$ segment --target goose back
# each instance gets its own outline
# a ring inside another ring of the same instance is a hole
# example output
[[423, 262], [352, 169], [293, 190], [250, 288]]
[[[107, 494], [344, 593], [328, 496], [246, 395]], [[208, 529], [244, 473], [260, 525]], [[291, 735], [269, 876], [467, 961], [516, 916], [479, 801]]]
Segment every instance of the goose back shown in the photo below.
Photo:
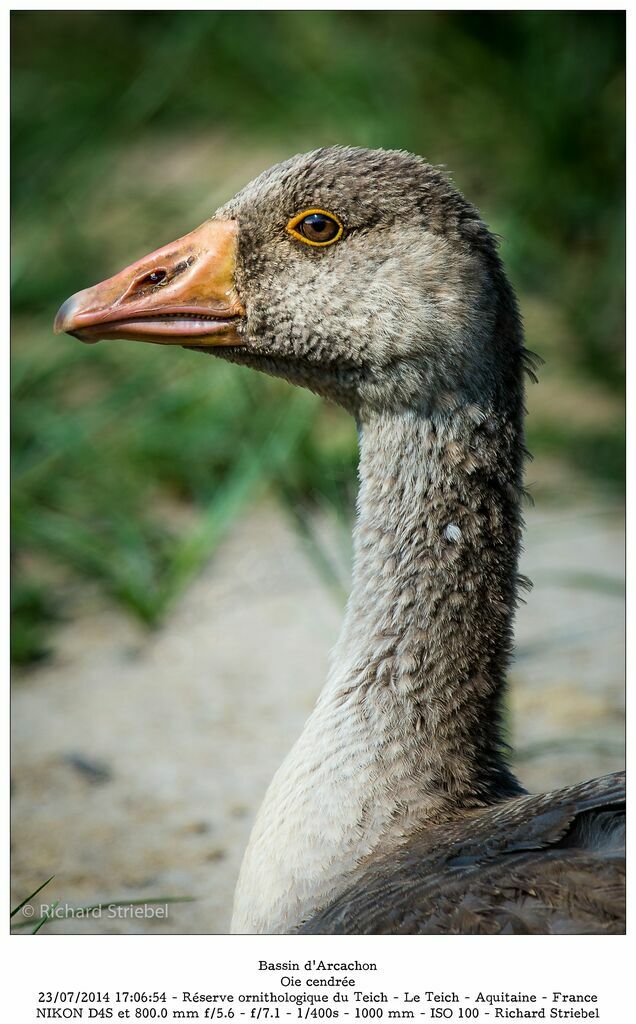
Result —
[[467, 814], [420, 835], [415, 834], [399, 853], [369, 867], [361, 879], [328, 907], [314, 915], [297, 930], [305, 934], [620, 934], [624, 932], [625, 773], [615, 773], [583, 784], [545, 794], [522, 797]]

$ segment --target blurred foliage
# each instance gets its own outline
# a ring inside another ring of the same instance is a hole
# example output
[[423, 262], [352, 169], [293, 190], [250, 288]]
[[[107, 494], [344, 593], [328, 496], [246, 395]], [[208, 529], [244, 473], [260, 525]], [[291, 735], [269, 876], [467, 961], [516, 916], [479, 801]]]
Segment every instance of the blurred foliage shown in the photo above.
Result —
[[624, 14], [620, 12], [405, 12], [31, 11], [12, 14], [13, 248], [14, 657], [23, 664], [47, 652], [42, 629], [59, 613], [67, 588], [80, 578], [95, 580], [143, 622], [156, 623], [244, 504], [267, 482], [302, 529], [324, 577], [337, 583], [337, 573], [314, 535], [306, 508], [317, 500], [345, 512], [354, 488], [355, 434], [349, 422], [308, 395], [191, 353], [118, 343], [89, 348], [51, 334], [50, 325], [60, 300], [199, 223], [245, 181], [277, 159], [326, 143], [408, 148], [452, 169], [456, 181], [502, 238], [503, 255], [525, 311], [529, 346], [549, 358], [544, 373], [565, 389], [586, 388], [584, 423], [562, 414], [558, 401], [530, 417], [530, 446], [565, 457], [607, 482], [621, 482], [623, 462], [622, 412], [624, 284]]

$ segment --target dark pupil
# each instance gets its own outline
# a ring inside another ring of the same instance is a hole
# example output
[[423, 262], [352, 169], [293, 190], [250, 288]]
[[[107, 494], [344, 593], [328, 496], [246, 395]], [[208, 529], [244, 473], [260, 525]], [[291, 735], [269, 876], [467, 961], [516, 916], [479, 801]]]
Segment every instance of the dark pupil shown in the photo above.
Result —
[[332, 239], [337, 232], [338, 228], [336, 223], [330, 219], [320, 214], [311, 214], [303, 220], [304, 233], [309, 239], [317, 241], [326, 241]]

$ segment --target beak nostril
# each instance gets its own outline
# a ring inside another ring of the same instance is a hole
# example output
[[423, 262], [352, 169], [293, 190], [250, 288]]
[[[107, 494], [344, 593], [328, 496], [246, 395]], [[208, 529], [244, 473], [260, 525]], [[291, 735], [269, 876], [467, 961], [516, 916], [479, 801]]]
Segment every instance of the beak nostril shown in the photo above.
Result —
[[136, 282], [136, 288], [143, 287], [147, 285], [154, 285], [161, 284], [167, 277], [167, 271], [164, 269], [158, 269], [145, 275]]

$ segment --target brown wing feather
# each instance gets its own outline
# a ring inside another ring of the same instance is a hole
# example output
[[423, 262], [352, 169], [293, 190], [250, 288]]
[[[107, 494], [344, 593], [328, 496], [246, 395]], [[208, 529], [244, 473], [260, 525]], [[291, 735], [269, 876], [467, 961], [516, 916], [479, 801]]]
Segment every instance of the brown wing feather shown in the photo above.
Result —
[[538, 796], [526, 796], [457, 818], [427, 834], [415, 834], [394, 857], [369, 866], [358, 882], [299, 928], [300, 933], [331, 934], [520, 934], [623, 933], [625, 928], [624, 845], [624, 774], [619, 772], [578, 786]]

